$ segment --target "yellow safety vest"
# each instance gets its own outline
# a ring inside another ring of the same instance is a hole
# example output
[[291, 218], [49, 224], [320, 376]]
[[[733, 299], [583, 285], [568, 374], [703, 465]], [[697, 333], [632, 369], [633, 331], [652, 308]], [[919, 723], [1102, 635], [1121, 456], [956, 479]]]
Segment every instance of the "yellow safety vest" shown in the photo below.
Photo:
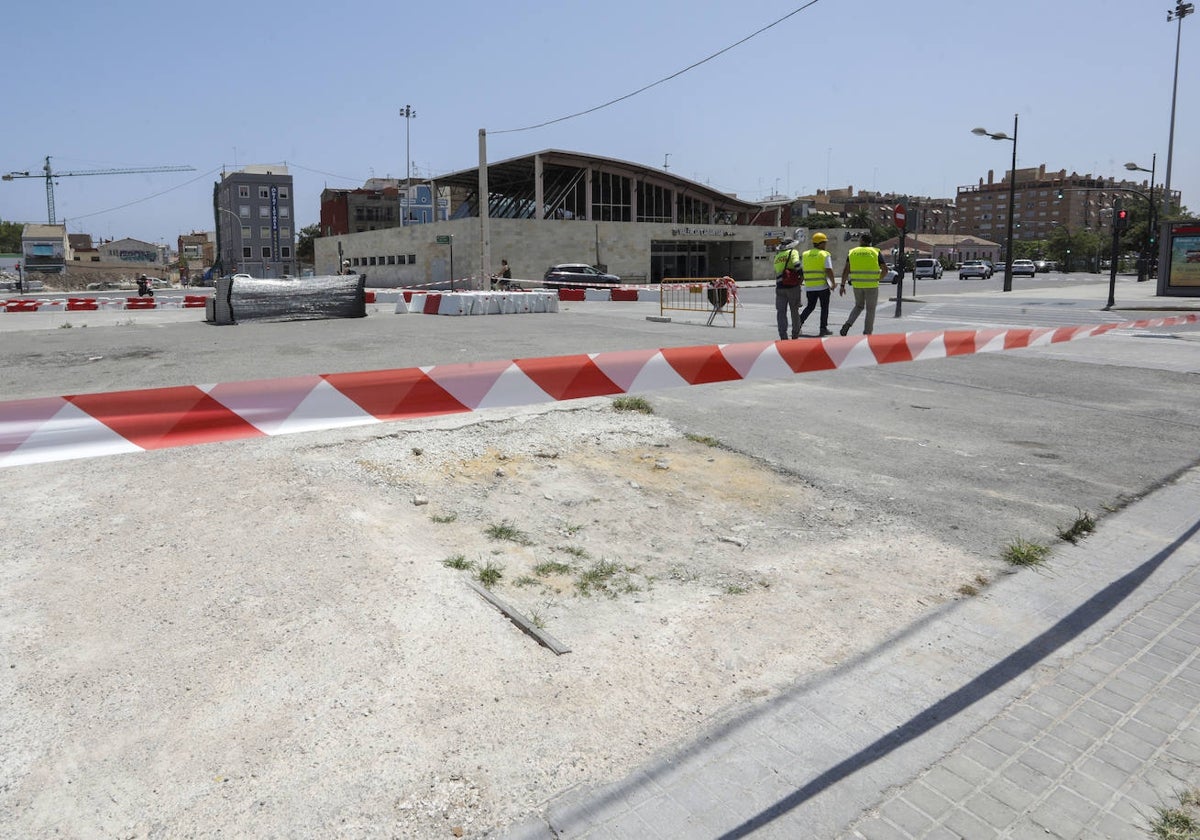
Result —
[[878, 288], [880, 276], [879, 255], [878, 249], [868, 246], [860, 246], [850, 250], [848, 256], [850, 270], [849, 277], [852, 285], [861, 288]]
[[827, 287], [826, 262], [830, 257], [829, 252], [814, 247], [804, 252], [802, 256], [802, 267], [804, 278], [804, 285], [809, 288], [818, 288]]
[[773, 261], [775, 273], [777, 277], [782, 274], [785, 269], [790, 268], [800, 268], [800, 261], [798, 253], [793, 249], [786, 250], [777, 252]]

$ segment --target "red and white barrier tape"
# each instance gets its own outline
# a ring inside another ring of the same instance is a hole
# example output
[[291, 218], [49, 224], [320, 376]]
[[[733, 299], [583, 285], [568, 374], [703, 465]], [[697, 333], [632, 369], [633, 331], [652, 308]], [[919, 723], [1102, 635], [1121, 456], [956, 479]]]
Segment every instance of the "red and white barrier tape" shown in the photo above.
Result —
[[1049, 345], [1103, 334], [1118, 329], [1165, 327], [1198, 322], [1200, 316], [1191, 314], [1102, 325], [1040, 329], [951, 330], [638, 350], [247, 381], [203, 386], [184, 386], [0, 402], [0, 467], [152, 450], [178, 446], [337, 428], [398, 420], [591, 397], [647, 392], [672, 387], [729, 381], [785, 378], [796, 374]]

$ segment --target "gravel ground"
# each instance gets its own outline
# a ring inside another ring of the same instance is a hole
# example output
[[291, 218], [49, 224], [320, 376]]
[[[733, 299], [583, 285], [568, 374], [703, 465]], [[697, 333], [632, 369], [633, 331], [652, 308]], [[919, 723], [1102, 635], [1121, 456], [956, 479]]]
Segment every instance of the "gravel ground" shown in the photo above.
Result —
[[[560, 405], [5, 470], [6, 497], [19, 502], [21, 527], [0, 531], [0, 637], [2, 641], [0, 822], [13, 837], [476, 837], [515, 821], [567, 787], [609, 781], [706, 725], [870, 647], [997, 568], [879, 511], [860, 509], [706, 439], [684, 436], [669, 421], [597, 400]], [[471, 589], [466, 580], [489, 566], [501, 572], [494, 592], [571, 649], [560, 657], [540, 645]]]

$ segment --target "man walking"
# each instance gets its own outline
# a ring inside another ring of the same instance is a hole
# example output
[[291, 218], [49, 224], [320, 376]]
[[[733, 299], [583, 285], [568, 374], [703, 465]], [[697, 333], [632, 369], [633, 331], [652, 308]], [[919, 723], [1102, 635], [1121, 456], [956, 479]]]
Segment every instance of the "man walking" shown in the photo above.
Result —
[[859, 314], [866, 310], [863, 335], [870, 335], [873, 331], [875, 311], [878, 299], [879, 283], [887, 274], [887, 266], [879, 250], [871, 246], [871, 235], [864, 232], [860, 238], [860, 246], [850, 250], [842, 274], [839, 295], [844, 296], [847, 282], [851, 282], [855, 304], [840, 331], [840, 335], [846, 336]]
[[802, 291], [801, 272], [801, 261], [799, 253], [795, 248], [795, 240], [780, 245], [774, 259], [774, 269], [777, 277], [776, 292], [777, 325], [780, 341], [789, 338], [788, 321], [789, 310], [791, 317], [791, 325], [790, 338], [795, 339], [799, 337], [800, 329], [800, 319], [799, 315]]
[[828, 314], [832, 288], [835, 284], [831, 254], [823, 248], [828, 239], [824, 233], [817, 232], [812, 235], [812, 247], [801, 255], [801, 260], [806, 298], [806, 305], [800, 316], [800, 332], [806, 319], [819, 303], [820, 309], [820, 329], [819, 336], [824, 337], [833, 334], [828, 328]]

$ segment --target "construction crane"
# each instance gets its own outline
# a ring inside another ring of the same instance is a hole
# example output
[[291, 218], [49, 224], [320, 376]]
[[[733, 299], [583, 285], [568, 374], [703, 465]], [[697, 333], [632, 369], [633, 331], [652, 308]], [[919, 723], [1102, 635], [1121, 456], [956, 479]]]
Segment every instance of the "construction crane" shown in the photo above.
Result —
[[132, 174], [194, 171], [194, 167], [188, 166], [171, 166], [124, 168], [60, 172], [52, 171], [50, 156], [46, 156], [42, 174], [32, 173], [28, 171], [18, 172], [10, 172], [0, 177], [3, 181], [11, 181], [18, 178], [44, 178], [46, 186], [48, 220], [48, 224], [55, 224], [54, 179], [59, 177], [74, 176]]

